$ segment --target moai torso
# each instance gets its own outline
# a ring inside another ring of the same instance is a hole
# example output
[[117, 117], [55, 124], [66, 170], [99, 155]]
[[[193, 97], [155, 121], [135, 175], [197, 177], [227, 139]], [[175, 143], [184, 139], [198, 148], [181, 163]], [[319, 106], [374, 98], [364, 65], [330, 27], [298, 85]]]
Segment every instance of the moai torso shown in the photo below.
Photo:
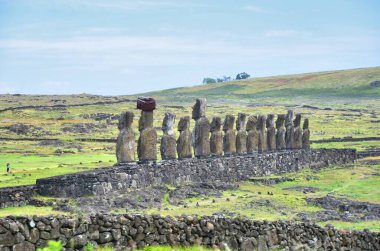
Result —
[[206, 99], [200, 98], [196, 100], [196, 104], [193, 107], [193, 112], [192, 117], [195, 121], [195, 126], [193, 132], [193, 141], [194, 155], [198, 158], [202, 158], [210, 156], [210, 140], [209, 136], [210, 132], [210, 124], [209, 120], [205, 117], [206, 109]]
[[310, 136], [309, 123], [309, 119], [307, 118], [305, 118], [303, 126], [302, 144], [302, 148], [305, 149], [310, 149]]
[[176, 137], [175, 133], [173, 129], [175, 120], [175, 114], [169, 113], [165, 113], [165, 115], [162, 126], [163, 134], [161, 141], [160, 150], [162, 160], [175, 159], [176, 159]]
[[138, 140], [138, 153], [139, 161], [143, 162], [146, 161], [156, 161], [157, 159], [157, 151], [156, 147], [157, 141], [157, 135], [156, 131], [153, 127], [153, 111], [141, 111], [141, 116], [139, 122], [139, 126], [140, 136]]
[[286, 145], [285, 138], [286, 130], [284, 124], [286, 115], [282, 114], [278, 114], [278, 116], [276, 122], [277, 133], [276, 134], [276, 146], [277, 150], [282, 150], [286, 149]]
[[293, 149], [302, 149], [302, 138], [303, 132], [301, 128], [301, 115], [299, 114], [297, 114], [295, 119], [294, 122], [294, 140]]
[[293, 121], [294, 113], [292, 110], [288, 110], [288, 112], [286, 116], [285, 126], [286, 126], [285, 140], [286, 144], [286, 149], [292, 149], [292, 148], [294, 144], [294, 130]]
[[253, 153], [258, 151], [258, 139], [259, 137], [257, 129], [257, 119], [255, 116], [251, 115], [250, 117], [249, 115], [248, 121], [246, 127], [246, 131], [248, 132], [247, 137], [247, 152], [249, 153]]
[[258, 118], [258, 124], [257, 126], [259, 138], [258, 136], [258, 152], [262, 153], [267, 151], [267, 145], [266, 126], [266, 116], [264, 115], [260, 115]]
[[234, 128], [233, 130], [235, 118], [233, 115], [226, 115], [226, 116], [223, 127], [224, 134], [223, 143], [224, 154], [225, 156], [229, 156], [235, 154], [236, 154], [236, 134]]
[[177, 151], [178, 157], [179, 159], [190, 158], [192, 157], [192, 150], [191, 146], [192, 142], [192, 135], [189, 129], [190, 125], [190, 118], [191, 117], [187, 116], [185, 117], [181, 117], [179, 122], [178, 125], [178, 130], [180, 134], [177, 141]]
[[132, 112], [127, 111], [127, 112], [122, 113], [120, 117], [118, 127], [120, 131], [120, 132], [117, 138], [116, 150], [117, 162], [120, 163], [129, 162], [133, 162], [136, 160], [135, 157], [135, 134], [132, 128], [131, 127], [133, 121], [134, 115]]
[[219, 117], [214, 117], [211, 123], [211, 127], [210, 130], [211, 134], [210, 141], [210, 147], [211, 155], [214, 156], [221, 156], [223, 153], [223, 134], [221, 130], [221, 118]]
[[276, 131], [274, 125], [274, 114], [269, 114], [266, 121], [267, 135], [267, 150], [270, 151], [275, 151], [276, 149]]
[[247, 141], [246, 122], [246, 114], [240, 113], [238, 114], [238, 118], [236, 122], [237, 135], [236, 138], [236, 148], [237, 154], [246, 154], [247, 152]]

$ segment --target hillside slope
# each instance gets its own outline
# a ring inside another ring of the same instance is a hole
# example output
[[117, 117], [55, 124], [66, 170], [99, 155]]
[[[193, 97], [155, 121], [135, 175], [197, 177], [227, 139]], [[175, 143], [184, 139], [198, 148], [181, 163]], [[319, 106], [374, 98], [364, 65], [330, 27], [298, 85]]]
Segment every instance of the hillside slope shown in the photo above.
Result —
[[371, 68], [366, 68], [336, 71], [280, 76], [257, 78], [198, 86], [179, 88], [147, 93], [150, 95], [166, 101], [179, 102], [193, 101], [195, 97], [205, 97], [218, 102], [237, 102], [250, 103], [256, 105], [268, 104], [273, 105], [300, 105], [305, 104], [309, 105], [330, 106], [350, 106], [373, 107], [373, 105], [379, 106], [380, 87], [374, 87], [369, 84], [376, 80], [380, 80], [380, 67], [375, 67]]

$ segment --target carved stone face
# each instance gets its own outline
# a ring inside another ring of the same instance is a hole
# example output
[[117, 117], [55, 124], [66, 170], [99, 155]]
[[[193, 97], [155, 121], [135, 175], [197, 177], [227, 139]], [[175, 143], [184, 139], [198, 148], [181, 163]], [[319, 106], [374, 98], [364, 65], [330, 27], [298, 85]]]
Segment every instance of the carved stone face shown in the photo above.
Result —
[[253, 115], [251, 115], [250, 117], [249, 115], [248, 121], [246, 126], [246, 130], [249, 131], [257, 128], [257, 117]]
[[309, 119], [307, 118], [304, 119], [303, 129], [308, 129], [309, 127]]
[[274, 126], [274, 114], [268, 114], [268, 116], [266, 122], [266, 127], [269, 128]]
[[294, 127], [299, 127], [301, 123], [301, 115], [299, 114], [297, 114], [295, 119], [294, 122]]
[[152, 128], [153, 126], [153, 111], [141, 111], [141, 115], [139, 121], [139, 131], [141, 131], [148, 128]]
[[233, 130], [233, 129], [235, 118], [233, 115], [226, 115], [224, 122], [223, 129], [223, 131], [232, 130]]
[[172, 113], [165, 113], [165, 115], [162, 126], [162, 130], [166, 133], [174, 132], [173, 131], [173, 129], [176, 115]]
[[207, 102], [205, 98], [199, 98], [195, 100], [197, 101], [196, 102], [194, 106], [193, 105], [192, 117], [195, 121], [196, 120], [202, 117], [205, 117], [206, 111], [206, 104]]
[[286, 115], [284, 114], [278, 114], [276, 122], [276, 127], [277, 129], [285, 125], [284, 124], [284, 123]]
[[290, 126], [293, 125], [293, 120], [294, 114], [293, 110], [288, 110], [288, 112], [286, 116], [286, 126]]
[[131, 126], [133, 122], [134, 116], [133, 112], [127, 111], [125, 112], [123, 112], [120, 117], [119, 120], [118, 126], [119, 130], [127, 129], [131, 128]]
[[260, 115], [258, 118], [258, 120], [257, 129], [260, 130], [264, 131], [266, 126], [266, 116], [264, 115]]
[[241, 130], [243, 130], [244, 132], [246, 125], [245, 126], [246, 122], [246, 114], [242, 113], [239, 113], [238, 116], [238, 118], [236, 122], [236, 129], [240, 131]]
[[189, 129], [190, 125], [190, 117], [188, 116], [184, 116], [186, 117], [181, 117], [179, 122], [178, 125], [178, 131], [184, 131]]
[[211, 132], [215, 131], [219, 131], [221, 128], [221, 118], [219, 117], [213, 117], [211, 124], [210, 132], [211, 130]]

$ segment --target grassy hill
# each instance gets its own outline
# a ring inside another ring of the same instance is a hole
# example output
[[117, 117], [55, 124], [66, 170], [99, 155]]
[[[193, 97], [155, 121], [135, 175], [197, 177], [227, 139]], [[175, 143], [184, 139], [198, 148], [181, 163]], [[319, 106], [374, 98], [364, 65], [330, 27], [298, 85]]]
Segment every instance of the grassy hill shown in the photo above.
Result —
[[379, 106], [380, 87], [374, 87], [370, 86], [371, 81], [380, 80], [380, 67], [373, 68], [367, 68], [325, 72], [300, 74], [296, 75], [279, 76], [259, 78], [252, 78], [243, 80], [172, 89], [149, 93], [149, 95], [162, 98], [162, 100], [176, 102], [192, 101], [197, 97], [205, 97], [214, 102], [237, 102], [248, 103], [254, 105], [317, 105], [329, 107], [357, 106], [370, 108], [374, 105]]

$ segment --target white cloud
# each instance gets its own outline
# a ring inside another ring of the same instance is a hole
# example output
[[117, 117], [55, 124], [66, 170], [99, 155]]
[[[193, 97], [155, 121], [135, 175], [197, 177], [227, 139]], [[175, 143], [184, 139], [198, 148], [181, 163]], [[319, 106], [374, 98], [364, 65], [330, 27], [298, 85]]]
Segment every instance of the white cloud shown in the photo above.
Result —
[[45, 81], [47, 82], [43, 82], [41, 85], [45, 87], [52, 88], [65, 88], [70, 87], [73, 85], [69, 82], [57, 81]]
[[269, 11], [268, 10], [258, 6], [252, 5], [248, 5], [244, 7], [244, 9], [252, 12], [259, 13], [269, 13]]

